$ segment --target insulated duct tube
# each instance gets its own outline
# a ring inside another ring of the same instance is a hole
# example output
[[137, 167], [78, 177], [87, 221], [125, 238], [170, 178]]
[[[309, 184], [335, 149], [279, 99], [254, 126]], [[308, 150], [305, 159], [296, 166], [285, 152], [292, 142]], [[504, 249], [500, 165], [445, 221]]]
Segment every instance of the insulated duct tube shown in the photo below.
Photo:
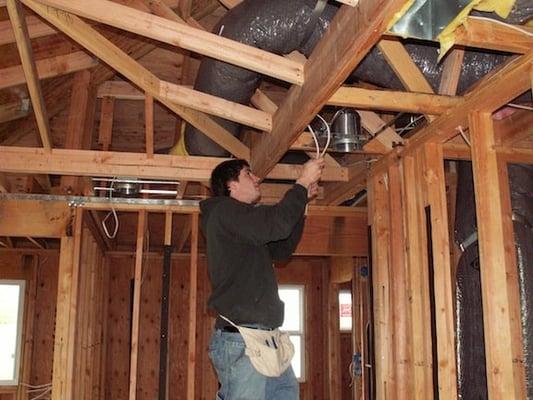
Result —
[[[246, 0], [229, 10], [213, 30], [216, 34], [277, 54], [287, 54], [296, 50], [308, 56], [326, 29], [338, 8], [328, 3], [318, 18], [314, 17], [313, 12], [317, 4], [317, 0]], [[262, 77], [259, 73], [206, 57], [201, 62], [194, 89], [242, 104], [247, 104], [255, 91], [259, 87]], [[185, 140], [187, 152], [192, 155], [225, 156], [229, 154], [213, 141], [188, 124], [185, 133]], [[239, 134], [241, 126], [237, 123], [216, 117], [211, 117], [219, 124], [235, 136]]]
[[[480, 281], [480, 271], [483, 267], [479, 262], [479, 255], [476, 231], [477, 227], [476, 223], [474, 193], [471, 165], [469, 162], [459, 162], [455, 230], [456, 243], [463, 244], [465, 249], [459, 261], [456, 278], [457, 332], [457, 350], [459, 399], [488, 399], [487, 393], [485, 367], [485, 349], [484, 345], [482, 299]], [[510, 165], [508, 169], [512, 204], [514, 236], [517, 258], [518, 275], [520, 292], [521, 316], [527, 399], [533, 400], [533, 315], [532, 311], [533, 301], [533, 165]]]
[[[229, 10], [213, 30], [216, 34], [277, 54], [287, 54], [296, 50], [308, 56], [329, 25], [338, 8], [334, 5], [328, 3], [317, 19], [313, 13], [320, 0], [245, 0], [237, 6]], [[242, 104], [248, 104], [252, 95], [261, 83], [262, 74], [206, 57], [202, 59], [194, 89]], [[386, 88], [402, 90], [403, 86], [378, 49], [374, 48], [365, 58], [348, 81], [360, 80]], [[469, 50], [465, 54], [458, 90], [458, 94], [462, 94], [475, 82], [509, 58], [506, 54]], [[407, 50], [417, 65], [437, 92], [444, 63], [437, 63], [438, 45], [417, 43], [406, 43]], [[228, 156], [227, 152], [194, 127], [187, 125], [185, 133], [185, 143], [187, 152], [192, 155], [219, 156]], [[530, 19], [533, 13], [533, 0], [518, 0], [506, 22], [513, 23], [522, 23]], [[216, 117], [211, 117], [234, 136], [239, 136], [241, 126], [237, 123]], [[482, 13], [491, 18], [495, 18], [495, 14]]]

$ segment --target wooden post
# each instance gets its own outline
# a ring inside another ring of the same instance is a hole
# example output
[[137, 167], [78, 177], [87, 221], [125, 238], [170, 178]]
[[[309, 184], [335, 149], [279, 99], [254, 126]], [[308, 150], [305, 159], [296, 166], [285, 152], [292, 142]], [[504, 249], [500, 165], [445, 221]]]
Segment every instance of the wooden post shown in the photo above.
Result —
[[390, 257], [391, 301], [390, 306], [392, 314], [392, 348], [394, 356], [394, 369], [397, 384], [394, 398], [407, 400], [413, 398], [413, 376], [411, 366], [411, 339], [409, 321], [412, 316], [410, 313], [407, 289], [408, 285], [405, 251], [404, 220], [402, 189], [402, 174], [399, 163], [388, 166], [388, 199], [390, 242]]
[[82, 209], [76, 209], [74, 224], [74, 236], [61, 236], [61, 243], [58, 278], [57, 312], [54, 345], [52, 388], [52, 400], [72, 399], [74, 373], [73, 369], [74, 359], [75, 330], [78, 296], [79, 274], [79, 265], [82, 230]]
[[475, 112], [469, 115], [469, 121], [472, 144], [472, 158], [479, 242], [480, 264], [487, 376], [488, 392], [490, 400], [515, 398], [513, 399], [525, 399], [525, 377], [520, 319], [519, 291], [511, 213], [509, 188], [506, 176], [507, 168], [505, 163], [499, 164], [494, 148], [495, 142], [491, 113]]
[[420, 168], [415, 157], [408, 156], [403, 159], [405, 219], [407, 259], [408, 263], [408, 289], [411, 311], [411, 361], [409, 365], [413, 370], [414, 376], [414, 390], [413, 399], [429, 400], [433, 398], [432, 362], [429, 299], [427, 257], [427, 238], [425, 232], [425, 219], [423, 213], [423, 206], [421, 189]]
[[375, 368], [376, 382], [375, 394], [377, 399], [387, 399], [394, 395], [392, 377], [392, 367], [394, 363], [391, 339], [392, 327], [390, 317], [390, 290], [388, 277], [390, 261], [390, 239], [386, 174], [380, 173], [369, 178], [369, 216], [371, 224], [372, 244], [372, 273], [374, 300], [374, 336]]
[[147, 214], [146, 210], [139, 211], [137, 230], [137, 239], [135, 265], [134, 280], [133, 310], [132, 317], [131, 351], [130, 366], [129, 389], [129, 400], [136, 400], [137, 378], [139, 337], [141, 290], [144, 239], [147, 221]]
[[191, 213], [192, 225], [191, 235], [190, 274], [189, 309], [188, 360], [187, 387], [187, 399], [195, 399], [195, 385], [196, 353], [196, 337], [197, 305], [197, 289], [198, 271], [198, 246], [199, 224], [199, 213]]
[[153, 158], [154, 152], [154, 97], [147, 93], [145, 96], [145, 132], [146, 148], [147, 158], [149, 159]]
[[[331, 257], [329, 264], [329, 276], [327, 288], [328, 296], [327, 326], [328, 344], [328, 384], [329, 394], [328, 398], [333, 399], [340, 399], [342, 394], [341, 385], [341, 363], [339, 315], [339, 285], [333, 280], [336, 268], [335, 264], [338, 259], [337, 257]], [[352, 267], [353, 269], [353, 260]]]
[[439, 399], [457, 399], [457, 383], [455, 345], [454, 312], [454, 301], [452, 297], [454, 282], [452, 278], [451, 268], [445, 181], [443, 152], [442, 145], [430, 143], [425, 145], [425, 181], [427, 188], [427, 199], [430, 206], [433, 267], [433, 280], [435, 299], [435, 312], [437, 344], [438, 370], [438, 379]]

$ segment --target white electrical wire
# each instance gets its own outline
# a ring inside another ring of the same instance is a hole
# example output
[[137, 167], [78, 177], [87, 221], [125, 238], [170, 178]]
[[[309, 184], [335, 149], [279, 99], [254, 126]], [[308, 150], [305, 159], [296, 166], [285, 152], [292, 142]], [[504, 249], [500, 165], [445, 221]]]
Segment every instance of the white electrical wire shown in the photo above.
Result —
[[533, 107], [529, 106], [522, 105], [513, 103], [508, 103], [507, 106], [519, 109], [525, 109], [523, 110], [533, 111]]
[[[113, 206], [111, 204], [111, 210], [105, 217], [102, 221], [102, 225], [104, 232], [109, 239], [114, 239], [116, 236], [118, 232], [119, 226], [119, 222], [117, 214]], [[110, 234], [107, 227], [106, 222], [111, 215], [113, 215], [115, 223], [114, 230], [112, 234]], [[110, 188], [109, 197], [110, 201], [112, 198], [114, 179], [111, 183]]]
[[460, 134], [465, 141], [468, 145], [470, 148], [471, 146], [471, 145], [470, 141], [466, 135], [462, 128], [462, 126], [458, 126], [457, 129], [459, 130]]
[[422, 115], [421, 115], [412, 120], [409, 124], [402, 128], [397, 129], [397, 133], [400, 135], [405, 131], [413, 128], [410, 127], [415, 124], [421, 119], [425, 117]]
[[325, 120], [323, 117], [318, 114], [316, 116], [322, 121], [326, 128], [327, 136], [327, 141], [321, 153], [317, 137], [315, 132], [312, 128], [309, 124], [308, 127], [314, 140], [316, 148], [316, 159], [323, 157], [326, 152], [331, 140], [331, 133], [329, 125]]
[[533, 36], [533, 33], [519, 27], [515, 25], [510, 24], [497, 20], [485, 17], [473, 16], [469, 16], [469, 19], [485, 20], [488, 21], [502, 25], [515, 30], [523, 33], [527, 35], [528, 36]]

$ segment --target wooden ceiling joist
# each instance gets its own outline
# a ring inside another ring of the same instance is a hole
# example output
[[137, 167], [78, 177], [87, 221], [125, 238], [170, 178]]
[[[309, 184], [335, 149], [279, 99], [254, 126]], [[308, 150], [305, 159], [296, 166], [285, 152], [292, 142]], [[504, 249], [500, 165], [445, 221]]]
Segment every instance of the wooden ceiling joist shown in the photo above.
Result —
[[37, 124], [42, 144], [45, 150], [49, 151], [51, 149], [50, 130], [48, 117], [39, 81], [37, 70], [33, 56], [33, 53], [22, 6], [17, 0], [7, 0], [7, 7], [10, 19], [12, 24], [23, 69]]
[[237, 157], [245, 159], [250, 159], [250, 151], [245, 145], [206, 115], [202, 113], [176, 104], [163, 97], [160, 90], [161, 82], [157, 77], [136, 61], [125, 53], [90, 26], [74, 15], [45, 6], [33, 0], [23, 0], [24, 4], [76, 41], [146, 92], [208, 136], [224, 148]]
[[106, 0], [96, 0], [89, 2], [82, 0], [39, 0], [39, 3], [56, 8], [137, 34], [182, 48], [245, 68], [291, 83], [301, 85], [304, 79], [303, 65], [297, 62], [199, 29], [125, 6]]
[[[150, 179], [182, 180], [207, 182], [214, 167], [224, 160], [225, 158], [181, 156], [155, 154], [150, 160], [145, 153], [110, 152], [67, 149], [54, 149], [49, 153], [45, 153], [43, 149], [11, 146], [0, 146], [0, 152], [2, 159], [0, 166], [0, 172], [31, 174], [47, 173], [61, 175], [94, 176], [131, 176]], [[301, 170], [302, 165], [284, 164], [278, 164], [267, 177], [273, 179], [281, 179], [296, 180]], [[322, 181], [345, 182], [349, 180], [347, 168], [326, 166], [323, 172]]]
[[[91, 68], [97, 65], [97, 61], [82, 51], [78, 51], [67, 55], [58, 56], [35, 61], [36, 69], [36, 74], [39, 79], [45, 79], [67, 74], [81, 70]], [[18, 65], [0, 70], [0, 89], [11, 87], [25, 83], [26, 81], [22, 65]]]
[[460, 98], [451, 96], [443, 96], [423, 93], [407, 92], [384, 90], [374, 90], [355, 87], [341, 86], [328, 101], [327, 104], [336, 106], [358, 108], [373, 110], [394, 111], [412, 113], [442, 114], [459, 103]]
[[314, 50], [306, 64], [306, 80], [302, 87], [292, 86], [273, 119], [272, 134], [262, 136], [252, 150], [252, 167], [257, 176], [265, 176], [286, 152], [305, 127], [324, 105], [379, 39], [393, 16], [404, 5], [404, 1], [397, 0], [387, 1], [379, 1], [361, 0], [357, 7], [341, 6], [329, 28]]

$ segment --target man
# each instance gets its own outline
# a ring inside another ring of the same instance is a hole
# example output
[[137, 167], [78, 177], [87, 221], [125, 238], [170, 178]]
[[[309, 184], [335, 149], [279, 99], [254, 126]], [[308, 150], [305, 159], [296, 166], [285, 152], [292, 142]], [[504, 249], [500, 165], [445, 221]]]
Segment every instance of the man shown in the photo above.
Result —
[[257, 329], [270, 330], [281, 326], [284, 318], [284, 306], [278, 295], [278, 288], [272, 261], [287, 259], [294, 252], [303, 232], [305, 208], [309, 198], [314, 197], [318, 190], [318, 184], [324, 165], [324, 159], [309, 160], [303, 167], [300, 177], [280, 202], [272, 206], [255, 206], [260, 197], [259, 180], [250, 170], [248, 163], [243, 160], [231, 160], [223, 162], [214, 169], [211, 176], [212, 198], [201, 202], [202, 226], [207, 242], [208, 268], [212, 286], [212, 293], [208, 303], [218, 314], [209, 350], [209, 354], [221, 385], [217, 395], [218, 400], [299, 400], [299, 386], [291, 366], [281, 376], [275, 378], [263, 376], [255, 370], [245, 352], [244, 342], [237, 329], [219, 316], [224, 316], [236, 324]]

